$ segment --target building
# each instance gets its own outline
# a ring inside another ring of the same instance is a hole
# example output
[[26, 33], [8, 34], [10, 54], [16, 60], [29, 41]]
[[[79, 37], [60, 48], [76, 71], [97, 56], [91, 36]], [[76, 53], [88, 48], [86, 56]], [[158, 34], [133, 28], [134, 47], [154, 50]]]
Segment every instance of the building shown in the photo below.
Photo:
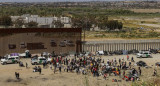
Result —
[[0, 56], [2, 56], [6, 54], [13, 53], [24, 53], [26, 49], [27, 50], [30, 50], [30, 53], [38, 53], [47, 52], [52, 53], [53, 51], [57, 54], [60, 54], [72, 52], [81, 52], [82, 48], [81, 41], [81, 35], [82, 29], [80, 28], [43, 28], [13, 28], [11, 29], [0, 29]]
[[25, 15], [17, 16], [11, 16], [11, 18], [13, 22], [17, 20], [18, 18], [22, 18], [24, 21], [24, 23], [28, 23], [32, 21], [38, 23], [38, 26], [42, 28], [52, 28], [50, 27], [54, 26], [53, 22], [60, 21], [61, 21], [62, 25], [63, 23], [65, 28], [70, 28], [71, 26], [71, 18], [67, 17], [54, 17], [56, 16], [52, 17], [40, 17], [37, 15], [23, 14]]

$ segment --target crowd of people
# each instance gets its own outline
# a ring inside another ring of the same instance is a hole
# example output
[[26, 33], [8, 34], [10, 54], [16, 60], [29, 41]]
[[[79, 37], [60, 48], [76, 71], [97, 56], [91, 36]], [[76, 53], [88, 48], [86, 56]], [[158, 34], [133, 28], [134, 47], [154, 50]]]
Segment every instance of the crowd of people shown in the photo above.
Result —
[[[129, 81], [133, 81], [141, 79], [138, 77], [141, 76], [142, 72], [141, 67], [137, 67], [139, 68], [136, 70], [134, 64], [134, 59], [133, 57], [129, 58], [128, 54], [125, 60], [124, 57], [122, 60], [121, 58], [117, 59], [116, 58], [109, 60], [108, 58], [107, 61], [106, 61], [100, 57], [89, 56], [79, 57], [76, 56], [71, 58], [69, 57], [63, 57], [61, 56], [53, 57], [50, 63], [47, 64], [45, 61], [43, 64], [43, 68], [47, 68], [49, 66], [51, 70], [55, 73], [56, 73], [58, 69], [60, 74], [62, 72], [62, 68], [64, 69], [63, 71], [65, 72], [69, 72], [74, 73], [86, 75], [92, 75], [94, 77], [98, 77], [102, 76], [105, 80], [111, 76], [118, 76], [124, 80]], [[42, 68], [39, 66], [35, 66], [33, 69], [33, 72], [39, 72], [40, 75], [42, 71]], [[155, 68], [153, 74], [155, 77], [157, 74], [157, 72]], [[26, 62], [26, 67], [27, 69], [28, 65]]]
[[[129, 80], [134, 80], [138, 78], [138, 76], [140, 76], [142, 71], [140, 67], [139, 66], [138, 71], [135, 69], [132, 63], [134, 62], [134, 58], [132, 56], [129, 60], [129, 56], [127, 54], [127, 59], [119, 59], [113, 58], [115, 59], [105, 61], [100, 57], [97, 58], [95, 57], [90, 56], [86, 57], [87, 56], [82, 57], [78, 57], [76, 56], [72, 58], [58, 56], [53, 58], [49, 64], [43, 65], [43, 69], [44, 67], [49, 65], [51, 70], [55, 73], [56, 73], [58, 69], [61, 74], [62, 68], [64, 69], [64, 72], [74, 72], [78, 74], [82, 73], [81, 74], [85, 75], [89, 74], [94, 76], [92, 77], [96, 77], [103, 76], [104, 80], [105, 79], [110, 76], [112, 76], [112, 75], [121, 77], [122, 79]], [[127, 77], [126, 70], [131, 70], [130, 74]], [[38, 70], [39, 66], [37, 69]], [[124, 73], [121, 73], [122, 72]]]

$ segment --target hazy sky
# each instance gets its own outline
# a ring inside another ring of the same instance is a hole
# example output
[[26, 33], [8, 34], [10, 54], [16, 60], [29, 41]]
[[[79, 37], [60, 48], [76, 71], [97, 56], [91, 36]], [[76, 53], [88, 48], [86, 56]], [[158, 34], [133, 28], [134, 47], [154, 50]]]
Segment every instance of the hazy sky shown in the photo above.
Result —
[[[0, 2], [62, 2], [63, 1], [63, 2], [71, 1], [71, 2], [73, 1], [76, 2], [76, 1], [140, 1], [140, 0], [0, 0]], [[148, 1], [158, 1], [158, 0], [148, 0]], [[141, 0], [141, 1], [145, 1], [145, 0]], [[146, 0], [147, 1], [147, 0]]]

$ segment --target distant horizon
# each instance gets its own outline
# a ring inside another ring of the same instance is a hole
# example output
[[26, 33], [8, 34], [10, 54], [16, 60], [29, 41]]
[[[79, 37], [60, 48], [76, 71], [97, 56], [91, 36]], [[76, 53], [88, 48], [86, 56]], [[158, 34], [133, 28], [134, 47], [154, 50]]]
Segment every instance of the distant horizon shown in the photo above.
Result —
[[0, 0], [0, 2], [83, 2], [96, 1], [159, 1], [157, 0]]

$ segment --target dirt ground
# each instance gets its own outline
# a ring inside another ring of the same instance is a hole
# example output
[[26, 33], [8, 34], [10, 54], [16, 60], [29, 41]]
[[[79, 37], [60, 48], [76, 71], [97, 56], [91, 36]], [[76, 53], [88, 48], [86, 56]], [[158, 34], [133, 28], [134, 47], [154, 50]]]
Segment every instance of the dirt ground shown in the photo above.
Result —
[[155, 13], [160, 12], [160, 9], [131, 9], [131, 11], [133, 11], [137, 13]]
[[[25, 64], [27, 61], [29, 68], [21, 67], [18, 66], [18, 64], [14, 64], [0, 65], [0, 85], [3, 86], [131, 86], [131, 83], [133, 82], [127, 82], [123, 80], [122, 79], [122, 77], [117, 76], [113, 76], [113, 75], [108, 77], [107, 80], [104, 80], [102, 76], [98, 77], [94, 77], [90, 74], [88, 75], [84, 75], [80, 74], [78, 75], [75, 73], [68, 72], [70, 73], [68, 73], [63, 71], [63, 67], [62, 69], [62, 73], [59, 73], [57, 68], [57, 71], [54, 75], [53, 70], [52, 71], [49, 67], [45, 69], [42, 69], [42, 73], [41, 76], [38, 72], [34, 72], [33, 74], [33, 68], [34, 66], [30, 64], [31, 59], [21, 59], [21, 61]], [[143, 81], [146, 81], [151, 80], [155, 77], [152, 76], [153, 72], [153, 68], [154, 70], [155, 66], [154, 64], [157, 62], [160, 62], [160, 54], [151, 55], [154, 57], [152, 58], [136, 58], [136, 56], [134, 55], [128, 55], [131, 57], [133, 56], [136, 62], [140, 60], [142, 60], [146, 62], [151, 68], [142, 68], [142, 76], [139, 78]], [[115, 56], [102, 56], [103, 60], [104, 58], [106, 63], [107, 59], [111, 59], [109, 60], [116, 58], [118, 61], [118, 58], [124, 58], [126, 61], [126, 55], [117, 55], [119, 56], [113, 55]], [[20, 78], [18, 81], [15, 77], [15, 72], [19, 72], [20, 74]], [[119, 82], [112, 82], [112, 78], [113, 79], [121, 80], [123, 81]], [[160, 74], [160, 68], [156, 68], [157, 69], [157, 73]], [[137, 69], [137, 66], [134, 67]], [[134, 64], [133, 62], [132, 64]], [[42, 68], [42, 65], [41, 66]]]

